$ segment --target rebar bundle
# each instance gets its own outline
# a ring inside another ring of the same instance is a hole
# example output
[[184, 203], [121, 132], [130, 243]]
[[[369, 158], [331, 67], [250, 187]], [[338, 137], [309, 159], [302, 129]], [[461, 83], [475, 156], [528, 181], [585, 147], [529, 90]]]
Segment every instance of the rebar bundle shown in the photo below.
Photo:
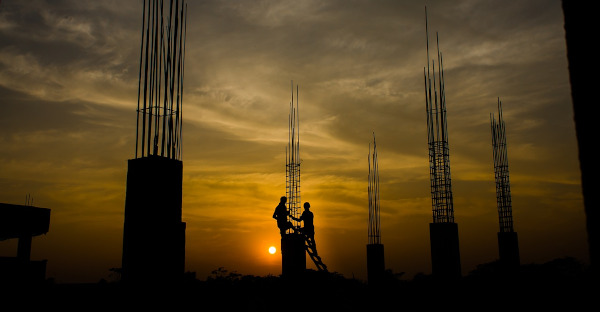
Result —
[[443, 67], [443, 60], [442, 55], [439, 51], [439, 39], [436, 32], [438, 67], [438, 77], [436, 82], [435, 60], [431, 60], [432, 68], [430, 71], [429, 44], [429, 38], [427, 26], [427, 12], [425, 7], [426, 16], [427, 58], [428, 62], [426, 70], [424, 67], [425, 94], [426, 104], [428, 143], [430, 170], [430, 181], [432, 202], [433, 218], [433, 223], [454, 223], [454, 218], [453, 201], [451, 183], [449, 155], [448, 134], [446, 114], [446, 108]]
[[380, 206], [379, 185], [378, 162], [375, 135], [373, 132], [373, 149], [371, 152], [371, 147], [369, 143], [368, 166], [369, 170], [368, 179], [368, 194], [369, 214], [368, 237], [369, 244], [381, 244], [380, 227]]
[[146, 157], [152, 155], [181, 160], [182, 150], [182, 112], [185, 48], [187, 5], [184, 0], [144, 0], [142, 34], [140, 53], [137, 116], [136, 135], [136, 147], [135, 158]]
[[[301, 163], [299, 151], [299, 124], [298, 91], [298, 86], [296, 86], [296, 102], [294, 102], [293, 87], [293, 80], [291, 83], [291, 97], [289, 119], [289, 138], [288, 145], [286, 148], [286, 192], [288, 209], [290, 213], [290, 215], [297, 218], [301, 214], [300, 209], [301, 205], [300, 186], [300, 163]], [[295, 227], [298, 227], [298, 221], [292, 221]]]
[[513, 224], [511, 196], [508, 165], [507, 151], [505, 129], [505, 125], [502, 113], [502, 104], [498, 97], [498, 121], [494, 118], [493, 113], [490, 114], [493, 152], [494, 165], [496, 188], [497, 208], [498, 208], [500, 232], [514, 232]]

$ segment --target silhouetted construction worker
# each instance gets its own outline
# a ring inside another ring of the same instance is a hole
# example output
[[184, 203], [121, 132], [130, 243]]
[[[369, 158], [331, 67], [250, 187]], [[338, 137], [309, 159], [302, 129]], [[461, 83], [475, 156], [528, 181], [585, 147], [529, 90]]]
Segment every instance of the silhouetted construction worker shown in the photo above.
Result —
[[318, 254], [316, 244], [314, 238], [314, 216], [310, 209], [310, 204], [306, 201], [303, 206], [304, 210], [299, 218], [295, 218], [294, 216], [289, 216], [294, 220], [299, 222], [303, 220], [303, 227], [299, 229], [299, 232], [303, 234], [306, 244], [306, 250], [311, 258], [313, 260], [319, 271], [323, 271], [327, 272], [327, 267], [322, 261]]
[[304, 210], [300, 218], [296, 218], [293, 216], [290, 217], [296, 221], [302, 221], [304, 222], [304, 226], [300, 229], [303, 234], [308, 238], [312, 240], [314, 240], [314, 225], [313, 221], [314, 217], [313, 213], [309, 210], [311, 205], [307, 202], [305, 202], [304, 205]]
[[273, 218], [277, 220], [277, 225], [280, 230], [280, 232], [282, 236], [285, 234], [286, 230], [293, 227], [292, 223], [288, 220], [289, 212], [286, 207], [286, 203], [287, 199], [284, 195], [280, 199], [280, 201], [273, 214]]

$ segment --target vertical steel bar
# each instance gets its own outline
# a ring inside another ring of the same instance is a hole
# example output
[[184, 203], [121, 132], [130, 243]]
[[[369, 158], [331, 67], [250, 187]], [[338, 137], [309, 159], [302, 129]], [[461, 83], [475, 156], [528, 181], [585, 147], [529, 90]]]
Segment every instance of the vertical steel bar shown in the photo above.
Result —
[[144, 39], [145, 15], [146, 0], [144, 0], [143, 3], [142, 26], [141, 33], [142, 35], [140, 47], [140, 60], [139, 64], [138, 87], [137, 111], [136, 124], [136, 133], [135, 154], [135, 158], [137, 158], [138, 154], [139, 130], [140, 108], [140, 102], [141, 84], [142, 62], [143, 57]]
[[152, 19], [151, 12], [152, 7], [150, 1], [148, 3], [148, 20], [146, 26], [146, 33], [145, 37], [146, 41], [145, 47], [144, 68], [144, 86], [143, 105], [142, 116], [143, 120], [142, 127], [142, 132], [141, 143], [142, 141], [141, 150], [141, 157], [144, 157], [145, 146], [146, 138], [145, 140], [146, 132], [146, 120], [147, 118], [146, 111], [148, 88], [148, 81], [149, 61], [148, 59], [150, 51], [149, 52], [150, 38], [150, 24]]
[[180, 96], [180, 100], [181, 104], [178, 112], [178, 116], [180, 116], [179, 132], [177, 150], [177, 156], [180, 160], [182, 157], [182, 149], [183, 145], [182, 142], [182, 130], [183, 120], [182, 116], [183, 112], [183, 96], [185, 59], [185, 52], [187, 29], [187, 4], [182, 1], [182, 22], [181, 22], [183, 29], [182, 33], [183, 39], [182, 44], [180, 44], [182, 51], [182, 59], [179, 80]]

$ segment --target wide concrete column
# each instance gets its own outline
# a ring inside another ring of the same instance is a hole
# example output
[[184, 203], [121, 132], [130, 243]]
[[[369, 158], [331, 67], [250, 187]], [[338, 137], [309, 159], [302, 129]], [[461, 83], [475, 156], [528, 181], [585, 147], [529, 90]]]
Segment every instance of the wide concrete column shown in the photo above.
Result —
[[182, 220], [182, 161], [158, 156], [150, 156], [128, 160], [127, 184], [123, 239], [122, 270], [122, 281], [136, 283], [179, 281], [184, 276], [185, 264], [185, 231], [186, 225]]
[[431, 246], [432, 268], [432, 274], [435, 278], [447, 280], [457, 279], [461, 277], [461, 268], [459, 247], [458, 228], [457, 223], [430, 223], [430, 238]]
[[369, 285], [377, 285], [382, 283], [384, 278], [385, 271], [384, 248], [383, 244], [367, 244], [367, 277]]
[[291, 233], [283, 235], [281, 241], [282, 265], [282, 276], [287, 277], [293, 277], [302, 275], [306, 269], [306, 261], [305, 240], [303, 235]]
[[520, 259], [518, 241], [518, 237], [516, 232], [498, 232], [499, 258], [501, 264], [504, 269], [515, 270], [520, 267]]

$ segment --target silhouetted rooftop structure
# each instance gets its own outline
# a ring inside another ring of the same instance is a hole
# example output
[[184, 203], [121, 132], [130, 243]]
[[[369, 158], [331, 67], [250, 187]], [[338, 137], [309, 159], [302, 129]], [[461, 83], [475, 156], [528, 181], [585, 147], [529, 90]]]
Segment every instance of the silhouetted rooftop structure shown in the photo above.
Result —
[[50, 209], [30, 206], [0, 203], [0, 241], [8, 239], [17, 238], [24, 236], [36, 236], [45, 234], [49, 231], [50, 217]]
[[32, 237], [45, 234], [49, 231], [50, 217], [50, 209], [31, 206], [0, 203], [0, 241], [11, 239], [18, 239], [17, 257], [0, 257], [0, 284], [26, 284], [39, 283], [45, 281], [46, 267], [46, 260], [34, 261], [30, 261]]

